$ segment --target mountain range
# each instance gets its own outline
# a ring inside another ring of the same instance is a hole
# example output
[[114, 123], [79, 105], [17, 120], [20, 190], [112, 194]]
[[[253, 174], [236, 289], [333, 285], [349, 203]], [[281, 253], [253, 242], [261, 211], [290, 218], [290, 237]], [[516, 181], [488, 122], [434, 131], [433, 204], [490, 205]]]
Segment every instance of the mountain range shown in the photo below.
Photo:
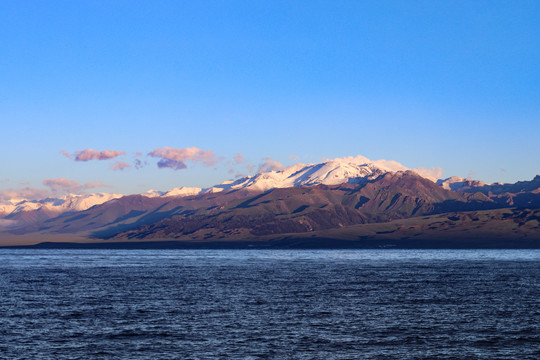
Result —
[[41, 200], [11, 199], [0, 205], [0, 244], [5, 246], [25, 244], [73, 242], [109, 246], [113, 244], [143, 244], [149, 246], [304, 247], [540, 247], [540, 176], [513, 184], [489, 183], [456, 177], [439, 180], [439, 170], [409, 169], [394, 161], [372, 161], [361, 156], [329, 160], [316, 164], [297, 164], [284, 169], [263, 172], [206, 188], [180, 187], [165, 192], [152, 190], [136, 195], [104, 194], [69, 195]]

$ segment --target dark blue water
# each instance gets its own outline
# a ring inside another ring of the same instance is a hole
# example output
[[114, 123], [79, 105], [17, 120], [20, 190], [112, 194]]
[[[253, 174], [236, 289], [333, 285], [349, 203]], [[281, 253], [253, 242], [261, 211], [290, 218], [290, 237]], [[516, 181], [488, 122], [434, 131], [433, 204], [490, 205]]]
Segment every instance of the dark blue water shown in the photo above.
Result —
[[540, 250], [439, 251], [381, 250], [307, 251], [159, 250], [0, 250], [0, 358], [11, 359], [211, 359], [222, 358], [245, 359], [387, 359], [439, 358], [456, 359], [540, 359]]

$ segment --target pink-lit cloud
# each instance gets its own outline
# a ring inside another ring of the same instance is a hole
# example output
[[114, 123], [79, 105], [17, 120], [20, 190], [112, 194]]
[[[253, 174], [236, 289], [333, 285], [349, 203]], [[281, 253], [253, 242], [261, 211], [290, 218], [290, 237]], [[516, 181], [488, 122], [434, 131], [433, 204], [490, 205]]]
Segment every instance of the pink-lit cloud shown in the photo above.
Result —
[[82, 193], [89, 189], [100, 187], [111, 187], [100, 182], [88, 182], [84, 184], [81, 184], [75, 180], [68, 179], [63, 177], [55, 179], [45, 179], [42, 184], [46, 186], [54, 193], [62, 192], [71, 193]]
[[61, 191], [78, 192], [82, 186], [76, 180], [72, 180], [62, 177], [57, 179], [45, 179], [42, 184], [48, 187], [54, 192]]
[[107, 160], [115, 158], [126, 154], [125, 152], [116, 150], [105, 150], [101, 151], [95, 150], [89, 148], [89, 149], [75, 151], [73, 154], [70, 154], [63, 149], [60, 153], [70, 159], [74, 158], [75, 161], [79, 161], [102, 160]]
[[244, 162], [245, 160], [245, 159], [244, 155], [240, 153], [236, 153], [234, 156], [234, 160], [236, 164], [240, 164]]
[[273, 161], [271, 157], [267, 157], [263, 158], [264, 162], [263, 163], [259, 165], [259, 167], [257, 171], [259, 173], [263, 172], [267, 172], [277, 170], [283, 170], [284, 166], [279, 162], [274, 160]]
[[111, 185], [103, 184], [102, 182], [96, 181], [94, 182], [88, 182], [83, 185], [84, 189], [100, 188], [112, 188], [112, 186]]
[[299, 156], [295, 155], [289, 155], [288, 158], [293, 161], [298, 162], [300, 160]]
[[39, 200], [62, 193], [74, 193], [79, 194], [84, 192], [89, 189], [104, 187], [112, 187], [99, 182], [89, 182], [82, 184], [76, 181], [65, 178], [60, 178], [56, 179], [45, 179], [42, 184], [50, 189], [27, 187], [16, 189], [6, 189], [0, 191], [0, 202], [26, 199], [27, 200]]
[[117, 170], [123, 170], [132, 166], [129, 163], [121, 161], [116, 161], [115, 163], [110, 165], [110, 167], [111, 169], [116, 171]]
[[255, 167], [253, 165], [249, 164], [247, 164], [246, 167], [249, 173], [253, 173], [255, 169]]
[[71, 159], [74, 157], [66, 151], [65, 150], [61, 150], [60, 153], [64, 156], [70, 159]]
[[21, 189], [8, 189], [0, 191], [0, 201], [7, 201], [13, 199], [20, 199], [37, 200], [45, 198], [50, 195], [48, 190], [42, 189], [38, 189], [30, 187], [26, 187]]
[[433, 179], [435, 181], [441, 178], [443, 174], [443, 172], [442, 168], [438, 167], [438, 168], [427, 169], [423, 167], [413, 169], [413, 171], [424, 177]]
[[187, 167], [186, 161], [199, 162], [205, 166], [210, 167], [215, 165], [220, 161], [212, 150], [203, 150], [196, 147], [192, 147], [181, 149], [166, 147], [156, 149], [147, 154], [152, 157], [160, 158], [157, 164], [159, 168], [171, 168], [176, 170], [188, 168]]

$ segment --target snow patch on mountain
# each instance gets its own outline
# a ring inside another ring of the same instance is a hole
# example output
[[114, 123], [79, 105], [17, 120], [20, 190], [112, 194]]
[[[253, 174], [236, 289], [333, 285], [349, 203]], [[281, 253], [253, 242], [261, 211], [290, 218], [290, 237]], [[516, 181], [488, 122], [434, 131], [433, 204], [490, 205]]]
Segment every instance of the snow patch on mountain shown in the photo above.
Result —
[[152, 189], [149, 190], [145, 192], [140, 194], [141, 195], [147, 197], [153, 198], [155, 197], [159, 197], [163, 196], [166, 192], [164, 191], [160, 191]]
[[441, 179], [435, 182], [443, 188], [447, 190], [458, 191], [462, 191], [477, 187], [481, 187], [490, 185], [490, 184], [477, 180], [468, 179], [455, 176], [445, 179]]
[[197, 187], [177, 187], [179, 188], [174, 188], [162, 195], [163, 197], [180, 196], [187, 196], [196, 195], [200, 193], [201, 193], [202, 189]]

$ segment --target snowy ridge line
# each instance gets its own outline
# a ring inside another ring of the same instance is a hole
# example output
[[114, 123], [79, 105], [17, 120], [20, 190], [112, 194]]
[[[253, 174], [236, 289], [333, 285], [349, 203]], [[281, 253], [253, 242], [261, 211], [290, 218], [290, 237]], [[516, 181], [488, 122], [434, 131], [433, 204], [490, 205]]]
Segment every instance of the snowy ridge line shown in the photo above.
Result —
[[[229, 180], [209, 188], [189, 187], [180, 187], [165, 191], [150, 190], [139, 195], [150, 197], [176, 197], [191, 196], [206, 193], [213, 193], [236, 189], [247, 189], [257, 191], [264, 191], [274, 188], [281, 188], [307, 186], [322, 184], [329, 185], [335, 185], [343, 183], [358, 183], [364, 180], [372, 180], [385, 173], [411, 170], [435, 183], [439, 180], [441, 173], [440, 169], [429, 170], [424, 168], [410, 169], [395, 161], [381, 160], [374, 161], [362, 156], [331, 159], [317, 164], [296, 164], [283, 169], [264, 172], [234, 180]], [[93, 206], [102, 204], [108, 201], [120, 198], [125, 195], [110, 193], [94, 193], [92, 194], [70, 194], [56, 198], [48, 198], [41, 200], [11, 199], [0, 204], [0, 218], [5, 218], [12, 214], [27, 211], [46, 211], [59, 214], [71, 211], [83, 211]], [[442, 186], [449, 186], [447, 183]]]
[[438, 181], [442, 171], [438, 169], [429, 170], [424, 168], [410, 169], [395, 161], [379, 160], [373, 161], [361, 156], [332, 159], [321, 163], [311, 164], [296, 164], [281, 170], [274, 170], [240, 178], [236, 180], [230, 180], [206, 189], [182, 187], [173, 189], [168, 192], [159, 192], [152, 190], [141, 195], [152, 197], [161, 196], [186, 196], [207, 193], [212, 193], [236, 189], [247, 189], [261, 191], [277, 188], [282, 188], [319, 185], [317, 184], [334, 185], [345, 183], [357, 183], [364, 179], [371, 180], [385, 173], [410, 170], [434, 182]]

